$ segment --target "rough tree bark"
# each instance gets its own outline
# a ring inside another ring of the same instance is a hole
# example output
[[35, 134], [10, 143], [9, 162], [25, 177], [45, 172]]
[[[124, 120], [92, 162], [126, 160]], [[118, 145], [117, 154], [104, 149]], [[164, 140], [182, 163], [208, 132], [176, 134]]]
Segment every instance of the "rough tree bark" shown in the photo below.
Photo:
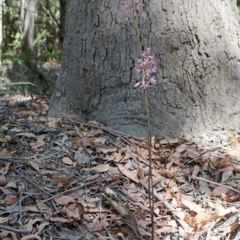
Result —
[[65, 24], [66, 12], [67, 0], [60, 0], [60, 35], [61, 45], [63, 42], [65, 31]]
[[[150, 47], [158, 62], [157, 86], [148, 91], [150, 109], [153, 134], [172, 136], [191, 135], [200, 135], [212, 130], [215, 126], [240, 128], [240, 111], [239, 107], [240, 97], [240, 43], [239, 39], [240, 31], [239, 17], [235, 1], [223, 0], [196, 1], [174, 0], [144, 0], [149, 19], [140, 21], [141, 39], [144, 47]], [[146, 135], [146, 119], [141, 89], [132, 88], [136, 82], [136, 77], [134, 73], [134, 64], [138, 54], [134, 29], [122, 23], [122, 14], [119, 8], [119, 2], [106, 0], [97, 1], [81, 0], [83, 1], [73, 0], [68, 3], [66, 21], [65, 36], [63, 48], [62, 70], [56, 84], [56, 88], [51, 100], [50, 114], [66, 116], [72, 113], [79, 115], [84, 114], [91, 119], [95, 119], [120, 131], [138, 135]]]
[[3, 8], [4, 0], [0, 0], [0, 64], [1, 66], [2, 58], [2, 51], [3, 35], [3, 24], [2, 20]]
[[26, 7], [26, 11], [24, 25], [24, 29], [22, 43], [22, 51], [31, 50], [31, 51], [33, 50], [34, 40], [34, 26], [36, 10], [36, 6], [37, 0], [27, 0]]

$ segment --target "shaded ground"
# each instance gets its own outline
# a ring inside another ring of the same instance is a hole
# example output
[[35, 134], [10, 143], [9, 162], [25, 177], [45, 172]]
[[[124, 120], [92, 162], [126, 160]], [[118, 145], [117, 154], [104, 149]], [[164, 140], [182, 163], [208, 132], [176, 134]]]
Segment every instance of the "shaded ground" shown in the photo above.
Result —
[[27, 64], [20, 60], [13, 60], [15, 61], [8, 60], [4, 60], [0, 65], [0, 97], [10, 92], [11, 93], [19, 92], [24, 95], [29, 93], [32, 95], [44, 94], [48, 96], [51, 96], [55, 82], [57, 78], [60, 68], [60, 64], [54, 59], [50, 59], [43, 64], [39, 64], [35, 63], [36, 67], [35, 68], [35, 73]]
[[[146, 187], [148, 178], [148, 159], [146, 139], [133, 137], [114, 131], [95, 122], [79, 122], [72, 119], [56, 119], [47, 117], [48, 99], [44, 96], [38, 96], [31, 100], [19, 102], [20, 96], [14, 96], [10, 98], [2, 97], [0, 103], [0, 239], [67, 239], [71, 240], [84, 239], [149, 239], [151, 226], [147, 191]], [[205, 138], [196, 137], [191, 141], [184, 139], [167, 139], [158, 136], [152, 137], [152, 147], [154, 166], [153, 172], [155, 195], [155, 227], [156, 239], [240, 239], [239, 226], [239, 195], [240, 191], [239, 170], [240, 139], [237, 133], [229, 133], [220, 128]]]

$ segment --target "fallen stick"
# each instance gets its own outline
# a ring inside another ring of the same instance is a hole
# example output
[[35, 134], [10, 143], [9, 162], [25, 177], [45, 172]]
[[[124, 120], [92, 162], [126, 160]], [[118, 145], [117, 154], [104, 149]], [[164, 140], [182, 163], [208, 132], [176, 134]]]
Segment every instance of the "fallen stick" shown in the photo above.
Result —
[[100, 180], [97, 179], [91, 182], [89, 182], [83, 185], [75, 187], [71, 189], [69, 189], [65, 191], [55, 195], [47, 199], [43, 200], [43, 204], [44, 203], [55, 198], [63, 195], [72, 191], [88, 186]]
[[199, 180], [205, 181], [206, 182], [211, 183], [215, 185], [224, 187], [229, 189], [238, 193], [240, 193], [240, 191], [230, 186], [229, 186], [222, 184], [209, 180], [199, 177], [195, 176], [192, 176], [192, 178]]
[[16, 233], [26, 233], [24, 234], [30, 233], [26, 230], [22, 229], [17, 229], [12, 227], [1, 225], [0, 226], [0, 230], [3, 230]]

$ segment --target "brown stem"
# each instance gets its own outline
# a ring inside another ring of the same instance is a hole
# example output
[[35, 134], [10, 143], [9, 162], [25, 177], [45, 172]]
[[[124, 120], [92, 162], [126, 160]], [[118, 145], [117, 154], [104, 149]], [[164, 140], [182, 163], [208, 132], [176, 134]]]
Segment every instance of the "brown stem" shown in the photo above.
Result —
[[[148, 129], [148, 145], [149, 165], [149, 172], [148, 189], [149, 205], [151, 217], [152, 227], [151, 236], [151, 240], [154, 240], [154, 198], [153, 185], [152, 168], [152, 164], [151, 145], [151, 128], [149, 111], [147, 99], [147, 93], [145, 88], [144, 90], [144, 100], [146, 112]], [[137, 17], [133, 11], [132, 15], [133, 21], [135, 27], [137, 39], [138, 46], [141, 58], [142, 58], [142, 51], [141, 42], [138, 24]], [[145, 71], [143, 78], [144, 76], [144, 80], [146, 80], [146, 73]], [[131, 1], [132, 6], [134, 6], [134, 1], [132, 0]]]
[[152, 166], [152, 161], [151, 142], [151, 127], [149, 111], [147, 97], [147, 92], [145, 88], [144, 90], [144, 99], [146, 111], [147, 120], [148, 130], [148, 146], [149, 164], [149, 177], [148, 181], [149, 201], [149, 205], [151, 217], [152, 226], [152, 230], [151, 239], [154, 240], [154, 198], [153, 185]]

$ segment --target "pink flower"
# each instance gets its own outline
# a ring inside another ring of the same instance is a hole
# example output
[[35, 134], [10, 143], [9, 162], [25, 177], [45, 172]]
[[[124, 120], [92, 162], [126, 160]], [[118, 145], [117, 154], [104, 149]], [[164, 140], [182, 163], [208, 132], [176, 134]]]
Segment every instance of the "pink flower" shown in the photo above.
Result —
[[151, 49], [149, 48], [145, 49], [147, 50], [142, 51], [142, 57], [141, 59], [137, 59], [137, 64], [135, 68], [135, 73], [143, 75], [142, 76], [142, 81], [135, 84], [134, 87], [138, 87], [138, 86], [144, 89], [151, 87], [156, 84], [156, 80], [154, 76], [151, 76], [157, 72], [155, 56], [149, 54], [151, 54]]
[[[133, 14], [140, 15], [141, 17], [145, 18], [147, 17], [147, 13], [144, 11], [143, 10], [144, 5], [142, 0], [133, 0], [133, 4], [131, 0], [121, 0], [120, 3], [120, 5], [125, 15], [123, 19], [124, 23], [128, 23], [130, 17], [131, 18], [132, 13]], [[141, 15], [140, 14], [140, 12], [142, 12]]]

